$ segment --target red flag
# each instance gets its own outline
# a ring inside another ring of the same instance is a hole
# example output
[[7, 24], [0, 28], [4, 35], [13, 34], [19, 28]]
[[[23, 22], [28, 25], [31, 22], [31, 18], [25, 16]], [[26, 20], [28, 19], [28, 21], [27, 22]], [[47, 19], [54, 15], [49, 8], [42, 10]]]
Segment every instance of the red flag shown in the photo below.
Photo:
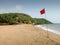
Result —
[[43, 9], [40, 11], [41, 15], [45, 13], [45, 9]]

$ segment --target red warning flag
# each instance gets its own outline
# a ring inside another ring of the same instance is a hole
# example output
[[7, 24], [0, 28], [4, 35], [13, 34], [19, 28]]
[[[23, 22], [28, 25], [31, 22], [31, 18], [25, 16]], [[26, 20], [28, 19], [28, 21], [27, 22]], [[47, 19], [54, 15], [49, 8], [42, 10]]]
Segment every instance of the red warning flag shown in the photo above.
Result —
[[45, 9], [43, 9], [40, 11], [41, 15], [45, 13]]

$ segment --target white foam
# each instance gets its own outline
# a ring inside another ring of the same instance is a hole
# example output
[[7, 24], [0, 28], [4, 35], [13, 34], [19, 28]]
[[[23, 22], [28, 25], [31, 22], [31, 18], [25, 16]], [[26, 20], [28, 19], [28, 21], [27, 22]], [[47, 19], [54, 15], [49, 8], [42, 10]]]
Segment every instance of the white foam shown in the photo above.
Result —
[[56, 34], [59, 34], [60, 36], [60, 33], [58, 31], [50, 29], [46, 27], [44, 27], [41, 25], [36, 25], [36, 27], [42, 28], [44, 30], [52, 32]]

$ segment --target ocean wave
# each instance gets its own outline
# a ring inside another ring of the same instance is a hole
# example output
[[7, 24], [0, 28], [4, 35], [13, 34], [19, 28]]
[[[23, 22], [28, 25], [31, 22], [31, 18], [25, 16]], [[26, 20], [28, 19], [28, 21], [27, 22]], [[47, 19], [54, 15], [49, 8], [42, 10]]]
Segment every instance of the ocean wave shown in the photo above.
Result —
[[52, 32], [56, 34], [59, 34], [60, 36], [60, 33], [58, 31], [48, 28], [47, 26], [45, 27], [41, 25], [35, 25], [36, 27], [41, 28], [44, 30]]

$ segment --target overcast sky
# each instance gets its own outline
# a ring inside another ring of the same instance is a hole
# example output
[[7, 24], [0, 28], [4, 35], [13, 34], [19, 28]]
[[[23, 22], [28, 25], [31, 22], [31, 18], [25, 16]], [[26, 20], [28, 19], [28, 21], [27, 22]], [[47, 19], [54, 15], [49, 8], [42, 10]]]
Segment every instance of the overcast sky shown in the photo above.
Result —
[[[60, 23], [60, 0], [0, 0], [0, 13], [7, 13], [11, 12], [9, 13], [14, 12], [25, 13], [30, 15], [31, 17], [35, 18], [46, 18], [46, 19], [51, 21], [52, 22], [56, 23]], [[46, 12], [46, 14], [42, 15], [38, 12], [42, 9], [45, 8]], [[47, 17], [45, 17], [45, 16], [46, 16]]]

